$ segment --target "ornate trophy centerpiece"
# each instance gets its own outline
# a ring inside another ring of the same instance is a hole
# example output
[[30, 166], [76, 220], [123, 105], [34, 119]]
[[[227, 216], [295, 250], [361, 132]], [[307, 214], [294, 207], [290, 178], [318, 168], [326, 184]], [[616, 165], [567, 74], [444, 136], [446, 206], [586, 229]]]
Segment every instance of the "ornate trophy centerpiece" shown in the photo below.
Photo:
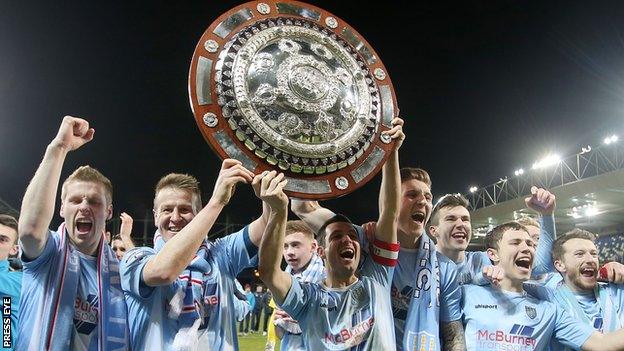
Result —
[[393, 87], [383, 65], [375, 52], [357, 32], [340, 19], [324, 10], [301, 2], [271, 0], [245, 3], [223, 14], [205, 31], [194, 52], [189, 76], [189, 91], [192, 108], [199, 127], [206, 140], [221, 157], [237, 158], [247, 168], [256, 173], [274, 169], [285, 173], [289, 182], [285, 189], [290, 196], [312, 199], [326, 199], [344, 195], [363, 185], [379, 171], [389, 153], [392, 141], [379, 133], [390, 128], [391, 119], [398, 111]]

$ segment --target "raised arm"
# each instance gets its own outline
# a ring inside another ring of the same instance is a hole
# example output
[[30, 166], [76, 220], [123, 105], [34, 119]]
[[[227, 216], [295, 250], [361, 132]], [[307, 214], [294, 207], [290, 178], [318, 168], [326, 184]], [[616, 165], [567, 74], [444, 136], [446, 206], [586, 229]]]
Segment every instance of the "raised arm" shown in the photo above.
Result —
[[555, 271], [552, 261], [552, 246], [556, 237], [554, 217], [554, 211], [556, 207], [556, 196], [547, 190], [533, 186], [531, 189], [531, 196], [525, 199], [526, 206], [539, 214], [540, 230], [540, 235], [537, 247], [533, 272], [534, 276]]
[[260, 278], [267, 286], [273, 294], [274, 299], [278, 304], [282, 304], [292, 284], [292, 276], [281, 269], [282, 251], [284, 243], [285, 230], [288, 213], [288, 197], [284, 194], [283, 189], [287, 182], [282, 173], [278, 174], [273, 171], [256, 176], [261, 178], [254, 179], [256, 193], [270, 208], [270, 214], [266, 229], [262, 239], [259, 251], [259, 263], [258, 270]]
[[77, 149], [94, 138], [94, 131], [86, 120], [69, 116], [65, 116], [55, 137], [47, 147], [42, 161], [27, 189], [22, 202], [19, 221], [19, 236], [24, 256], [29, 259], [34, 259], [40, 255], [45, 245], [49, 226], [53, 216], [55, 205], [55, 199], [61, 172], [67, 153]]
[[242, 166], [241, 162], [233, 159], [224, 160], [211, 197], [207, 205], [177, 234], [167, 241], [160, 252], [147, 262], [143, 271], [143, 281], [149, 286], [158, 286], [171, 284], [188, 265], [191, 261], [224, 207], [229, 201], [234, 192], [235, 184], [240, 182], [249, 183], [253, 180], [253, 174]]
[[131, 236], [133, 225], [133, 218], [129, 215], [123, 211], [120, 216], [121, 221], [120, 232], [120, 236], [125, 247], [128, 252], [131, 249], [135, 248], [135, 246]]
[[266, 203], [262, 202], [262, 212], [261, 216], [252, 222], [249, 226], [249, 237], [251, 242], [257, 247], [259, 247], [264, 232], [269, 219], [270, 213], [270, 208]]
[[392, 120], [393, 128], [383, 133], [389, 135], [395, 140], [394, 148], [382, 169], [382, 179], [379, 197], [379, 208], [380, 212], [376, 227], [375, 235], [375, 239], [387, 243], [393, 244], [397, 242], [397, 220], [400, 204], [400, 191], [401, 187], [398, 152], [406, 135], [402, 132], [403, 120], [398, 117]]
[[296, 215], [310, 227], [314, 233], [318, 233], [319, 230], [326, 221], [334, 217], [335, 213], [328, 209], [323, 207], [316, 201], [311, 201], [296, 199], [292, 198], [291, 201], [291, 210]]

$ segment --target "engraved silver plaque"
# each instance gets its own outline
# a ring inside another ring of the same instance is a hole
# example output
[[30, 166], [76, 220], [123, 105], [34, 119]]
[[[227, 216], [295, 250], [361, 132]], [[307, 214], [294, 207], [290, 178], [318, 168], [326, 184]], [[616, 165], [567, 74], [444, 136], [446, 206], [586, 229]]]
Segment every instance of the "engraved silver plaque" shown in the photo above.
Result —
[[290, 195], [303, 198], [324, 199], [343, 195], [366, 183], [380, 170], [394, 142], [380, 136], [381, 131], [388, 129], [393, 114], [397, 111], [395, 94], [386, 69], [372, 47], [347, 22], [322, 9], [297, 1], [263, 1], [243, 4], [220, 16], [204, 33], [194, 53], [189, 79], [189, 90], [193, 111], [204, 137], [221, 157], [244, 157], [246, 165], [256, 164], [254, 172], [270, 169], [285, 172], [293, 184], [286, 188]]

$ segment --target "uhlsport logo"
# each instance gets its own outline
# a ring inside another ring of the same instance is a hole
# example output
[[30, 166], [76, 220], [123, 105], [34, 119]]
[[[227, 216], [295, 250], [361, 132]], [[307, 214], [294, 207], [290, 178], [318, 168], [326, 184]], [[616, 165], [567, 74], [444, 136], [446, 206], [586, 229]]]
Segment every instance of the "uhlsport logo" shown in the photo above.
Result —
[[502, 350], [525, 351], [534, 350], [537, 342], [533, 337], [534, 328], [529, 326], [514, 324], [509, 332], [501, 330], [489, 331], [491, 330], [479, 330], [477, 333], [477, 349], [482, 350]]

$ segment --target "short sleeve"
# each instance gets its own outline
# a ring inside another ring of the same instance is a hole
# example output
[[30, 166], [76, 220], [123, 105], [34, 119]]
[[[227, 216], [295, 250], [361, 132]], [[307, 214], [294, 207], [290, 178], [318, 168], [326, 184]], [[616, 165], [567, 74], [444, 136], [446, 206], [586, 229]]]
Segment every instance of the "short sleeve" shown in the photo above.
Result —
[[49, 270], [54, 266], [52, 262], [56, 256], [60, 253], [60, 237], [59, 233], [48, 230], [47, 236], [47, 240], [44, 248], [40, 255], [32, 260], [23, 255], [22, 251], [21, 259], [23, 263], [24, 269], [34, 272]]
[[310, 306], [314, 306], [318, 309], [318, 304], [313, 300], [316, 300], [319, 287], [315, 284], [309, 283], [302, 283], [295, 279], [291, 279], [291, 286], [287, 295], [283, 302], [279, 307], [288, 313], [293, 319], [297, 320], [301, 324], [306, 324], [306, 318], [312, 314], [307, 313]]
[[358, 236], [359, 242], [362, 248], [362, 251], [368, 254], [369, 250], [369, 246], [370, 244], [364, 230], [362, 226], [358, 225], [354, 225], [355, 229], [356, 227], [356, 232]]
[[595, 330], [590, 325], [574, 319], [561, 307], [557, 304], [551, 303], [552, 307], [556, 309], [554, 337], [562, 344], [574, 349], [581, 349], [582, 346]]
[[147, 262], [154, 257], [156, 253], [152, 248], [144, 247], [137, 247], [127, 252], [122, 259], [120, 266], [121, 285], [123, 290], [132, 294], [142, 299], [146, 299], [150, 297], [155, 288], [146, 285], [143, 279], [142, 273]]
[[237, 275], [246, 268], [257, 265], [258, 260], [257, 256], [258, 248], [253, 244], [249, 238], [249, 224], [242, 229], [223, 238], [218, 239], [214, 244], [219, 254], [225, 256], [225, 261], [233, 276]]
[[449, 322], [461, 319], [462, 313], [461, 302], [462, 304], [462, 291], [458, 282], [456, 266], [451, 261], [440, 264], [441, 273], [440, 280], [440, 322]]
[[[364, 262], [360, 262], [361, 270], [362, 275], [370, 278], [384, 286], [389, 288], [391, 284], [393, 276], [394, 267], [386, 266], [375, 262], [369, 254], [367, 255], [361, 248], [360, 260]], [[362, 238], [364, 238], [364, 242], [369, 245], [368, 241], [365, 240], [366, 236], [365, 236], [363, 227], [355, 225], [356, 231], [360, 240], [362, 249]]]
[[365, 256], [361, 255], [361, 259], [365, 259], [361, 266], [361, 275], [368, 277], [377, 282], [383, 286], [389, 289], [392, 281], [394, 271], [394, 267], [388, 266], [383, 265], [375, 262], [370, 256]]

